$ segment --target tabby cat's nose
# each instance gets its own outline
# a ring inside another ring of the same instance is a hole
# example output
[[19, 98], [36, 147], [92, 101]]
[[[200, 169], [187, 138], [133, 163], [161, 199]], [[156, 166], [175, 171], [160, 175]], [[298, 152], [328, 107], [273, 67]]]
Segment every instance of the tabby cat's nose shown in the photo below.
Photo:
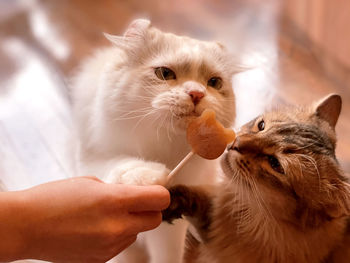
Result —
[[258, 140], [250, 135], [239, 135], [241, 136], [237, 136], [234, 142], [231, 146], [229, 150], [233, 150], [241, 154], [255, 154], [262, 153], [262, 146], [260, 142], [260, 140]]
[[191, 99], [195, 106], [196, 105], [200, 102], [200, 100], [205, 96], [204, 92], [195, 90], [191, 90], [193, 91], [189, 91], [188, 93], [191, 98]]
[[240, 139], [237, 137], [233, 143], [232, 143], [228, 146], [228, 150], [234, 150], [238, 152], [240, 152], [240, 142], [239, 144]]

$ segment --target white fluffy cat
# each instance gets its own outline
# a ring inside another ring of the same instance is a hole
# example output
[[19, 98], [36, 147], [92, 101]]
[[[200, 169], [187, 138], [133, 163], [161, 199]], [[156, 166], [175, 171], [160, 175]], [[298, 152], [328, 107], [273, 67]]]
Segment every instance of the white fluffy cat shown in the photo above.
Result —
[[[98, 53], [84, 64], [73, 83], [73, 89], [75, 101], [75, 112], [80, 140], [79, 153], [80, 168], [79, 175], [96, 175], [108, 183], [122, 183], [146, 185], [151, 184], [165, 184], [167, 175], [190, 150], [186, 140], [185, 130], [187, 123], [207, 108], [215, 110], [218, 119], [226, 126], [231, 126], [235, 116], [235, 104], [231, 81], [232, 75], [237, 69], [223, 46], [217, 43], [200, 41], [163, 32], [151, 26], [148, 20], [134, 20], [122, 37], [107, 35], [113, 46]], [[172, 226], [165, 224], [154, 230], [140, 235], [137, 242], [123, 253], [120, 258], [124, 258], [125, 262], [147, 262], [146, 258], [153, 263], [176, 263], [181, 262], [186, 225], [181, 222]], [[211, 184], [215, 182], [216, 162], [196, 157], [181, 170], [174, 180], [174, 184]]]

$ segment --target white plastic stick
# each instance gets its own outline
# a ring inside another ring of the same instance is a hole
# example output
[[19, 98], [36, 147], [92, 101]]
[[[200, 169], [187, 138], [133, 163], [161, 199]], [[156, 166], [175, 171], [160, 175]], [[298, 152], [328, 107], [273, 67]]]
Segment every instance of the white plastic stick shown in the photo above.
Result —
[[193, 153], [192, 151], [188, 153], [173, 170], [169, 173], [168, 178], [168, 182], [173, 178], [176, 173], [177, 175], [177, 173], [188, 161], [189, 160], [190, 160], [193, 155], [194, 157], [194, 151]]

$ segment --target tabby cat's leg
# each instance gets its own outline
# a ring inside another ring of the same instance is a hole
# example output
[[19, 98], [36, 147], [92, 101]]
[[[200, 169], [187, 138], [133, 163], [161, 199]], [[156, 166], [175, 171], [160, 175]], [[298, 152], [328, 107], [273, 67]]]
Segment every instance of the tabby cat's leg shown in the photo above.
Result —
[[205, 240], [211, 221], [212, 199], [210, 194], [203, 187], [197, 186], [190, 187], [182, 185], [179, 185], [169, 188], [171, 199], [170, 205], [167, 209], [163, 211], [163, 220], [172, 223], [174, 219], [182, 218], [184, 215], [188, 220], [196, 229], [202, 240]]

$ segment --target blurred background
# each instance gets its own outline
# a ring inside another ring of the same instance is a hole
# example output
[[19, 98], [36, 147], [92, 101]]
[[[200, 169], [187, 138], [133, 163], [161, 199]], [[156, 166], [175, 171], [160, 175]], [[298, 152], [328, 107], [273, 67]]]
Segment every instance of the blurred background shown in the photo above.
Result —
[[341, 93], [343, 100], [343, 110], [337, 126], [338, 140], [337, 156], [346, 173], [350, 171], [350, 36], [348, 27], [350, 23], [350, 1], [346, 0], [216, 0], [151, 0], [147, 1], [127, 0], [45, 0], [0, 0], [0, 179], [9, 190], [21, 189], [44, 182], [67, 177], [71, 174], [70, 157], [67, 152], [67, 141], [73, 137], [72, 118], [70, 111], [69, 80], [81, 61], [99, 48], [109, 44], [101, 33], [122, 34], [129, 23], [136, 18], [149, 18], [159, 29], [206, 40], [217, 40], [223, 43], [247, 65], [252, 68], [234, 76], [233, 83], [237, 97], [238, 115], [236, 127], [244, 123], [272, 105], [290, 103], [308, 103], [332, 92]]

